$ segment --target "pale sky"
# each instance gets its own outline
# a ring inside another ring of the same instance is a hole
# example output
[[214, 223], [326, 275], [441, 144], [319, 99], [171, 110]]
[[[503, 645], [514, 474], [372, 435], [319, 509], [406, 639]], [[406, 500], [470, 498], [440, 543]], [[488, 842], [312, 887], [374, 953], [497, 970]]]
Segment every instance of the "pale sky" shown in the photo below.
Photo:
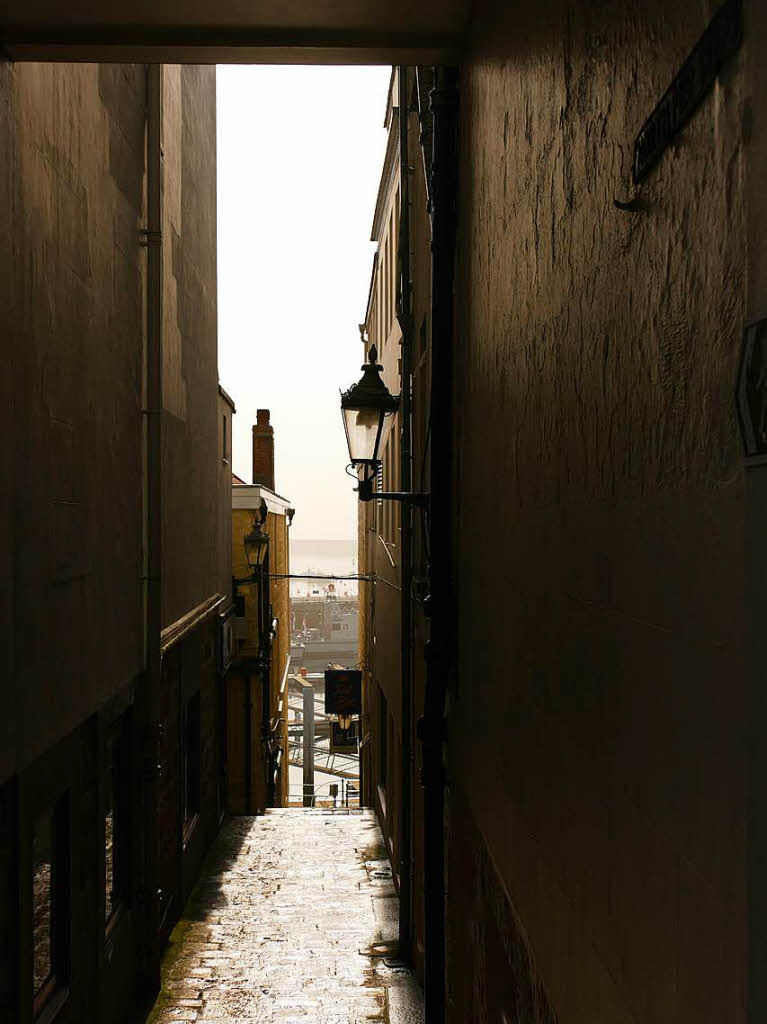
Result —
[[276, 489], [297, 508], [291, 534], [296, 538], [355, 539], [358, 506], [353, 482], [344, 471], [349, 458], [340, 417], [339, 390], [359, 378], [362, 352], [357, 328], [364, 316], [374, 249], [369, 238], [386, 141], [383, 123], [390, 72], [388, 67], [363, 68], [224, 66], [217, 69], [218, 165], [218, 334], [220, 382], [236, 404], [233, 432], [233, 468], [245, 481], [251, 481], [251, 429], [258, 407], [269, 407], [275, 432]]

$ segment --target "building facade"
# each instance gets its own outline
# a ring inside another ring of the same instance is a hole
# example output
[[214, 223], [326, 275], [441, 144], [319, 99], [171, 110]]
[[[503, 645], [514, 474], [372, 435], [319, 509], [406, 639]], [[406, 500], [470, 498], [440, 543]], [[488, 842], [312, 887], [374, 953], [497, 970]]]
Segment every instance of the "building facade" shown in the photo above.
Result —
[[11, 364], [3, 382], [2, 555], [3, 704], [0, 730], [0, 1021], [122, 1022], [158, 984], [159, 956], [223, 810], [218, 664], [220, 618], [230, 603], [231, 549], [214, 543], [219, 523], [230, 521], [229, 494], [222, 506], [222, 463], [217, 434], [215, 199], [215, 71], [211, 68], [128, 65], [0, 65], [3, 253], [0, 257], [0, 296]]
[[[396, 879], [399, 875], [400, 835], [398, 830], [400, 802], [395, 795], [400, 784], [401, 718], [401, 602], [400, 598], [402, 551], [399, 507], [376, 500], [359, 505], [358, 561], [362, 577], [375, 577], [375, 582], [364, 580], [360, 582], [360, 659], [363, 670], [363, 736], [370, 736], [362, 748], [361, 780], [364, 802], [377, 810]], [[393, 395], [401, 392], [400, 364], [402, 333], [397, 311], [401, 184], [397, 90], [397, 72], [392, 71], [383, 127], [387, 130], [387, 144], [370, 237], [376, 244], [367, 306], [361, 330], [360, 362], [367, 362], [369, 346], [376, 346], [383, 379]], [[401, 412], [397, 412], [385, 445], [376, 489], [398, 490], [400, 483], [398, 452], [401, 428]]]
[[[231, 558], [235, 604], [232, 655], [226, 678], [228, 811], [234, 814], [263, 814], [269, 806], [288, 806], [289, 778], [288, 755], [288, 679], [290, 660], [289, 528], [294, 512], [287, 500], [274, 491], [274, 440], [268, 410], [258, 410], [253, 443], [254, 484], [247, 484], [234, 476], [231, 488]], [[244, 540], [259, 521], [268, 539], [261, 565], [255, 568], [249, 563]]]
[[[427, 597], [429, 572], [426, 515], [395, 502], [374, 500], [359, 505], [359, 562], [361, 575], [375, 578], [360, 583], [359, 623], [364, 709], [362, 760], [362, 786], [364, 803], [376, 808], [385, 835], [396, 883], [399, 887], [403, 920], [400, 935], [403, 953], [411, 957], [423, 978], [424, 932], [423, 880], [424, 876], [422, 758], [415, 727], [423, 708], [425, 681], [424, 646], [428, 638]], [[371, 345], [376, 346], [383, 379], [392, 394], [411, 393], [407, 419], [402, 400], [386, 442], [376, 486], [378, 490], [399, 491], [406, 473], [409, 488], [427, 492], [429, 485], [430, 331], [430, 231], [428, 197], [430, 116], [426, 105], [432, 71], [393, 68], [384, 123], [388, 138], [370, 238], [377, 243], [365, 320], [361, 327], [363, 361]], [[407, 308], [403, 308], [400, 239], [407, 237], [409, 258]], [[407, 118], [400, 120], [401, 95], [407, 96]], [[408, 154], [406, 174], [402, 169], [402, 150]], [[404, 148], [401, 133], [406, 125]], [[407, 452], [403, 464], [403, 442]]]

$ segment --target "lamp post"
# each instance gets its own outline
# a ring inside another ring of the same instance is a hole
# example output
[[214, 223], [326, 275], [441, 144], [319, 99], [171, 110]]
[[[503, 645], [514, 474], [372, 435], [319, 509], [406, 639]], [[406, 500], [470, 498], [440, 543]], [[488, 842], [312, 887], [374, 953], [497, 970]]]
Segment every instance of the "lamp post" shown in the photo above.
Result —
[[418, 505], [426, 505], [429, 495], [412, 492], [374, 491], [373, 485], [383, 449], [392, 425], [394, 414], [399, 407], [400, 397], [392, 395], [381, 377], [382, 365], [377, 363], [377, 348], [372, 344], [368, 353], [368, 362], [361, 367], [363, 374], [360, 380], [341, 395], [341, 409], [351, 464], [357, 471], [359, 478], [359, 500], [368, 501], [373, 499], [398, 501]]

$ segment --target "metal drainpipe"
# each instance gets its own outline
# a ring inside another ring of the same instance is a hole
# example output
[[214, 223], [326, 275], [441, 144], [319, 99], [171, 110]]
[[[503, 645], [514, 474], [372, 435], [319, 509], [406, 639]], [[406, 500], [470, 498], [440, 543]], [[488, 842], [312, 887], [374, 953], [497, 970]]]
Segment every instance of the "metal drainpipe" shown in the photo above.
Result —
[[426, 687], [422, 730], [424, 773], [425, 1024], [444, 1024], [446, 1003], [445, 920], [445, 844], [443, 747], [445, 732], [445, 704], [446, 682], [453, 669], [455, 629], [453, 597], [452, 505], [453, 501], [453, 297], [457, 186], [457, 145], [458, 73], [456, 68], [436, 68], [435, 85], [429, 97], [433, 120], [431, 275], [432, 279], [431, 418], [433, 439], [430, 452], [431, 630], [426, 652]]
[[[412, 930], [412, 857], [411, 853], [413, 756], [412, 749], [412, 506], [404, 501], [400, 506], [401, 522], [401, 728], [401, 806], [400, 810], [399, 891], [400, 902], [399, 919], [399, 957], [404, 960], [410, 957]], [[411, 434], [412, 322], [411, 303], [408, 126], [409, 91], [408, 86], [409, 76], [407, 67], [399, 66], [400, 206], [401, 217], [399, 239], [400, 285], [401, 369], [402, 391], [401, 406], [400, 489], [407, 492], [412, 490]]]
[[146, 247], [146, 316], [143, 360], [142, 445], [143, 493], [142, 539], [143, 543], [144, 671], [136, 693], [137, 738], [142, 764], [139, 799], [141, 827], [138, 831], [139, 896], [143, 937], [141, 943], [142, 973], [150, 991], [159, 990], [159, 969], [160, 879], [157, 851], [158, 828], [157, 811], [161, 750], [160, 727], [162, 595], [161, 588], [162, 528], [162, 477], [161, 454], [162, 404], [162, 162], [161, 143], [162, 121], [162, 64], [146, 65], [146, 134], [147, 222], [140, 239]]

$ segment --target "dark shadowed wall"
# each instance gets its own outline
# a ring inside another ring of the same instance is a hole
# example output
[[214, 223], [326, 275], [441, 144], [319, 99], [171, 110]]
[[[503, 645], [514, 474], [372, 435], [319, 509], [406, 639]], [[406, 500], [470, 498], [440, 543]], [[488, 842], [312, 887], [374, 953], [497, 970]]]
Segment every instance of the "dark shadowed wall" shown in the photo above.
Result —
[[[215, 68], [164, 69], [164, 382], [163, 456], [165, 625], [177, 624], [162, 640], [166, 660], [155, 701], [163, 716], [148, 729], [133, 707], [144, 663], [142, 411], [146, 300], [145, 228], [147, 67], [125, 65], [16, 65], [0, 62], [0, 310], [6, 341], [0, 412], [0, 644], [2, 652], [0, 731], [0, 1022], [23, 1024], [45, 1017], [69, 1024], [90, 1019], [112, 1024], [125, 1020], [156, 980], [160, 942], [179, 914], [223, 809], [221, 688], [216, 681], [219, 617], [230, 583], [230, 551], [220, 545], [221, 518], [230, 519], [228, 492], [218, 487], [223, 465], [217, 438], [215, 212]], [[34, 837], [54, 819], [51, 859], [55, 978], [36, 992], [33, 966], [48, 936]], [[140, 842], [153, 811], [158, 827], [150, 844]], [[205, 602], [206, 619], [187, 614]]]
[[764, 43], [747, 4], [745, 44], [643, 186], [638, 212], [622, 212], [612, 202], [629, 198], [633, 138], [706, 26], [714, 7], [695, 3], [595, 4], [546, 1], [502, 15], [479, 3], [470, 57], [462, 72], [462, 135], [457, 342], [457, 587], [460, 625], [458, 682], [450, 698], [450, 1020], [660, 1022], [744, 1020], [746, 1000], [746, 552], [745, 476], [733, 400], [741, 331], [755, 297], [747, 295], [747, 217], [764, 219], [764, 208], [746, 207], [745, 178], [764, 156], [754, 148], [756, 93], [747, 69]]

